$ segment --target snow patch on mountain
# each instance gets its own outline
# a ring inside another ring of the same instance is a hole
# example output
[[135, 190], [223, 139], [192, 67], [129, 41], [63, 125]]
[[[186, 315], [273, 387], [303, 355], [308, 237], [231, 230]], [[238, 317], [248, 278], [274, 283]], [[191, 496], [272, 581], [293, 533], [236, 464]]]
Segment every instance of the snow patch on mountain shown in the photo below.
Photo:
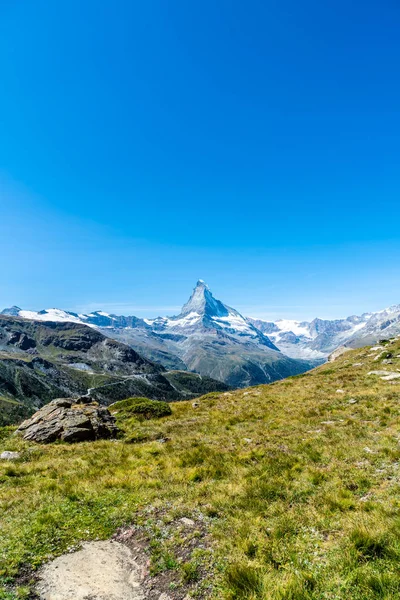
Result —
[[281, 319], [277, 321], [276, 320], [275, 324], [279, 330], [279, 333], [283, 333], [290, 332], [298, 336], [303, 336], [311, 338], [310, 330], [307, 326], [308, 324], [303, 323], [293, 320], [287, 320]]
[[81, 318], [77, 315], [56, 308], [52, 308], [38, 312], [24, 310], [20, 310], [18, 316], [31, 320], [49, 322], [71, 322], [80, 323], [82, 322]]
[[373, 313], [365, 313], [360, 316], [353, 315], [344, 319], [326, 320], [317, 318], [310, 322], [303, 322], [282, 319], [275, 322], [271, 322], [249, 318], [248, 320], [262, 331], [266, 332], [275, 345], [283, 352], [289, 356], [296, 358], [307, 358], [316, 357], [325, 358], [336, 348], [345, 344], [353, 346], [366, 345], [382, 338], [388, 338], [400, 333], [400, 305], [396, 305]]
[[203, 353], [207, 354], [211, 344], [217, 344], [222, 357], [225, 348], [228, 353], [241, 352], [274, 350], [296, 359], [325, 360], [330, 353], [340, 346], [345, 345], [353, 346], [364, 345], [400, 334], [400, 305], [394, 305], [376, 312], [350, 316], [344, 319], [329, 320], [317, 318], [311, 321], [300, 321], [288, 319], [269, 321], [245, 317], [236, 310], [215, 299], [205, 281], [199, 280], [188, 301], [177, 316], [142, 319], [132, 316], [118, 316], [99, 310], [84, 315], [53, 308], [37, 312], [24, 310], [14, 306], [3, 311], [4, 315], [17, 316], [32, 320], [81, 323], [98, 329], [110, 336], [130, 344], [154, 360], [171, 360], [186, 361], [185, 354], [190, 354], [191, 365], [196, 365], [196, 352], [194, 340], [204, 343]]
[[252, 337], [255, 337], [255, 331], [245, 319], [244, 317], [237, 313], [235, 314], [231, 312], [228, 316], [222, 317], [212, 317], [212, 319], [216, 325], [228, 330], [232, 331], [236, 331], [240, 333], [244, 333]]
[[159, 321], [167, 328], [180, 328], [191, 327], [201, 319], [201, 315], [194, 311], [193, 311], [180, 318], [179, 317], [173, 318], [166, 318], [162, 321]]

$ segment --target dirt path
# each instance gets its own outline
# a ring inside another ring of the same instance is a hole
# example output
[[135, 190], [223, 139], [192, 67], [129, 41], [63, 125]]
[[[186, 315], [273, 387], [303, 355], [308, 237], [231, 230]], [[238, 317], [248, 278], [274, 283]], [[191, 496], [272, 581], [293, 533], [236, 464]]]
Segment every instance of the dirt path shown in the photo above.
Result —
[[36, 591], [41, 600], [145, 600], [144, 590], [141, 583], [144, 577], [143, 568], [136, 562], [130, 549], [124, 544], [113, 541], [98, 541], [83, 544], [82, 550], [61, 556], [42, 568]]

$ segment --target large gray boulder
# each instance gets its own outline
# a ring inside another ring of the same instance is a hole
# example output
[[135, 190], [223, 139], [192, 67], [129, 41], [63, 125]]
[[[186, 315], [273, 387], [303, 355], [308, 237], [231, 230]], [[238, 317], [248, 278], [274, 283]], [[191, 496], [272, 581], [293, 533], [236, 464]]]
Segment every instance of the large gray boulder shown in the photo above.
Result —
[[86, 396], [78, 399], [66, 398], [59, 398], [46, 405], [38, 411], [29, 419], [21, 424], [16, 433], [20, 435], [26, 440], [42, 443], [49, 443], [58, 440], [69, 442], [92, 441], [98, 439], [116, 438], [118, 430], [115, 424], [115, 420], [106, 407], [98, 405], [92, 398]]

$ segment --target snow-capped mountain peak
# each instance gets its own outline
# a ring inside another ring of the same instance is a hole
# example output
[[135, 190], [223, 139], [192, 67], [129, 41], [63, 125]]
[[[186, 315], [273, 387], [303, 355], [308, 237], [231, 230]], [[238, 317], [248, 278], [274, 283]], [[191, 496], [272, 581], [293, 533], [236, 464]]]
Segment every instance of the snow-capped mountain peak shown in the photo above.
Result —
[[296, 359], [300, 358], [315, 361], [322, 361], [340, 345], [361, 346], [398, 335], [400, 331], [400, 305], [394, 305], [379, 311], [333, 320], [316, 318], [311, 321], [301, 321], [282, 319], [272, 322], [245, 317], [237, 311], [215, 298], [206, 283], [199, 279], [189, 299], [177, 316], [142, 319], [132, 316], [118, 316], [99, 310], [84, 315], [53, 308], [37, 312], [20, 309], [16, 306], [5, 309], [2, 314], [40, 321], [75, 322], [97, 328], [108, 336], [127, 342], [147, 356], [169, 366], [181, 368], [184, 362], [192, 370], [199, 370], [198, 361], [210, 360], [213, 351], [225, 361], [229, 355], [237, 360], [245, 352], [246, 356], [273, 351]]
[[232, 339], [236, 339], [243, 343], [252, 343], [278, 351], [277, 347], [271, 342], [269, 338], [260, 331], [236, 310], [226, 305], [214, 297], [210, 289], [204, 281], [199, 279], [188, 301], [183, 307], [179, 315], [171, 318], [162, 318], [155, 320], [154, 324], [158, 332], [169, 331], [182, 335], [191, 335], [195, 333], [202, 335], [213, 332], [213, 335], [226, 336]]
[[213, 297], [210, 289], [204, 281], [200, 279], [197, 283], [189, 300], [182, 308], [180, 316], [192, 313], [196, 313], [199, 315], [205, 315], [209, 317], [218, 316], [224, 317], [229, 315], [229, 309], [223, 303]]

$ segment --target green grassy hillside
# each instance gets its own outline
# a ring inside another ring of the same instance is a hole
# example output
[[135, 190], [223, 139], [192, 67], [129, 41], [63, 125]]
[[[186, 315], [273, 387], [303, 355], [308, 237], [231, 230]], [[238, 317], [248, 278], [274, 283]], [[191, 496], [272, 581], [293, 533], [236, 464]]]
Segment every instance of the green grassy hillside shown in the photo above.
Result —
[[[144, 421], [123, 409], [116, 416], [124, 433], [120, 440], [66, 445], [32, 446], [10, 436], [10, 429], [0, 429], [0, 450], [20, 450], [22, 458], [12, 463], [0, 461], [0, 570], [3, 586], [0, 598], [28, 597], [29, 577], [14, 581], [21, 574], [86, 539], [108, 538], [120, 527], [133, 523], [146, 534], [153, 575], [169, 571], [173, 598], [181, 598], [180, 589], [197, 598], [267, 600], [345, 600], [394, 599], [400, 597], [400, 498], [399, 471], [400, 379], [368, 374], [373, 370], [400, 373], [400, 339], [376, 350], [364, 349], [353, 350], [311, 372], [269, 385], [231, 392], [209, 394], [199, 399], [197, 407], [188, 402], [172, 404], [172, 415]], [[170, 524], [185, 516], [195, 523], [190, 542]]]

